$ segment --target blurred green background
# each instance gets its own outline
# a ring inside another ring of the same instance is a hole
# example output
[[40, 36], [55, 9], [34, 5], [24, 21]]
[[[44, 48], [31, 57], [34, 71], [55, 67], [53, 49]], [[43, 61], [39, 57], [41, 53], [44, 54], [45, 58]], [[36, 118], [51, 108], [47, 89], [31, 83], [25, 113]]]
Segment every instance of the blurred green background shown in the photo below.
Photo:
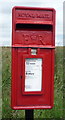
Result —
[[[38, 118], [38, 120], [40, 120], [42, 118], [50, 118], [54, 120], [55, 118], [60, 119], [60, 118], [62, 119], [64, 114], [62, 113], [64, 113], [63, 108], [64, 110], [63, 103], [63, 47], [56, 47], [55, 52], [55, 74], [54, 79], [55, 77], [54, 84], [54, 108], [49, 110], [34, 110], [34, 118]], [[9, 47], [2, 47], [2, 118], [24, 118], [25, 116], [25, 111], [23, 110], [12, 110], [10, 106], [11, 102], [11, 48]]]

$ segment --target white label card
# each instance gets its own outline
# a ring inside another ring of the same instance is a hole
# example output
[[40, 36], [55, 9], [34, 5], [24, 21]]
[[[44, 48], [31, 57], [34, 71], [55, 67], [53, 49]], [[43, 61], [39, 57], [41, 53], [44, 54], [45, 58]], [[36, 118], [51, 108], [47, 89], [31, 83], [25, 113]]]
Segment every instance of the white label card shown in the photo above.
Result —
[[27, 58], [25, 61], [25, 91], [31, 91], [29, 92], [36, 91], [41, 91], [42, 89], [42, 59], [40, 58]]

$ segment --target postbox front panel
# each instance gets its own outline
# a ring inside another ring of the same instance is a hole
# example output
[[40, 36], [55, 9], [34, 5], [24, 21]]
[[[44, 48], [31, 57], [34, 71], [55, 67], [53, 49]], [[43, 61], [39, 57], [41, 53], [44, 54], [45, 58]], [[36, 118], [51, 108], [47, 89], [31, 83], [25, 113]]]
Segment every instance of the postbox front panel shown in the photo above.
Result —
[[[13, 37], [12, 44], [12, 84], [12, 104], [11, 104], [13, 109], [49, 109], [53, 107], [53, 93], [54, 75], [54, 35], [54, 24], [55, 26], [54, 19], [54, 13], [55, 13], [54, 9], [49, 9], [29, 8], [15, 7], [13, 10], [13, 34], [12, 39]], [[36, 10], [35, 11], [35, 12], [32, 11]]]

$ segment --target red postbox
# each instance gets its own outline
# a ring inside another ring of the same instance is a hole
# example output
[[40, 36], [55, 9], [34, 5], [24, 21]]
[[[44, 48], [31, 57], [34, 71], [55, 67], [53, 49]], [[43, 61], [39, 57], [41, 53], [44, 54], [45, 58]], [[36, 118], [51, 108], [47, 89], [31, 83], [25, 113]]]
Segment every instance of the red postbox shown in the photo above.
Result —
[[54, 57], [55, 39], [55, 11], [54, 9], [46, 8], [20, 7], [14, 7], [12, 13], [12, 95], [11, 99], [12, 101], [11, 105], [13, 109], [50, 109], [53, 107], [53, 103], [54, 83]]

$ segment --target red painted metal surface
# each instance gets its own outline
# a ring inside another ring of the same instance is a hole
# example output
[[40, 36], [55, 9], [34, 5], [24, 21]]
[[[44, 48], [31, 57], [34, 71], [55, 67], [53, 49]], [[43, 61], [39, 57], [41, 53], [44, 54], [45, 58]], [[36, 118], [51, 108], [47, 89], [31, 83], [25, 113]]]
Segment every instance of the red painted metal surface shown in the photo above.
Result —
[[[54, 57], [55, 39], [55, 10], [51, 8], [40, 8], [22, 7], [14, 7], [12, 11], [12, 84], [11, 101], [11, 107], [14, 109], [50, 109], [53, 107], [54, 93]], [[40, 91], [28, 92], [24, 91], [25, 85], [25, 59], [27, 58], [41, 58], [42, 60], [42, 89], [41, 93]], [[37, 54], [35, 55], [31, 55], [31, 49], [33, 49], [34, 47], [37, 51]]]

